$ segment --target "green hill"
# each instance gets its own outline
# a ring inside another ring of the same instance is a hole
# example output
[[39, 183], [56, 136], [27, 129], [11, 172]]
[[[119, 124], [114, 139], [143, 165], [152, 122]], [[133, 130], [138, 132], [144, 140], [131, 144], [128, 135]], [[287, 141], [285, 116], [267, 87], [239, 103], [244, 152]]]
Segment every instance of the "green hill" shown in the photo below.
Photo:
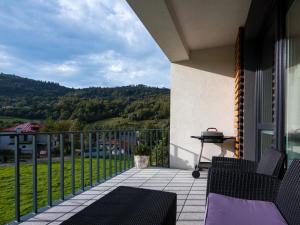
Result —
[[[50, 118], [55, 121], [62, 120], [75, 121], [83, 126], [89, 125], [89, 127], [99, 124], [112, 124], [116, 126], [119, 124], [140, 124], [143, 126], [160, 125], [160, 121], [163, 121], [164, 126], [168, 125], [170, 106], [170, 90], [166, 88], [162, 88], [150, 87], [142, 85], [118, 87], [110, 88], [94, 87], [79, 89], [74, 89], [62, 86], [57, 83], [34, 80], [13, 75], [0, 73], [0, 116], [5, 116], [21, 118], [30, 120], [35, 119], [43, 120]], [[116, 121], [114, 118], [118, 118], [118, 124], [98, 122], [103, 120]], [[123, 117], [124, 121], [120, 121]]]
[[14, 97], [33, 96], [40, 96], [55, 97], [64, 95], [72, 90], [72, 89], [62, 86], [57, 83], [41, 81], [37, 81], [32, 79], [25, 78], [13, 75], [6, 74], [0, 73], [0, 96]]

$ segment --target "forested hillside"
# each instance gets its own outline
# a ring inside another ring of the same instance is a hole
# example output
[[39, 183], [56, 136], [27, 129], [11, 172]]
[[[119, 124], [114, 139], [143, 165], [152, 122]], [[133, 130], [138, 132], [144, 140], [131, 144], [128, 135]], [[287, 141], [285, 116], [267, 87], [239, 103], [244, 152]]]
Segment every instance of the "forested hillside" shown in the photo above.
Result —
[[25, 96], [30, 97], [35, 96], [56, 97], [64, 95], [72, 90], [73, 89], [67, 88], [62, 86], [57, 83], [50, 82], [38, 81], [34, 80], [13, 75], [6, 74], [0, 73], [0, 96], [13, 97], [21, 97]]
[[[73, 89], [65, 87], [55, 83], [34, 80], [20, 77], [14, 75], [0, 74], [0, 116], [16, 117], [31, 120], [53, 121], [64, 121], [70, 123], [80, 124], [80, 127], [87, 126], [124, 126], [128, 125], [137, 126], [145, 126], [145, 121], [148, 126], [168, 126], [170, 97], [169, 89], [149, 87], [143, 85], [108, 88], [95, 87], [80, 89]], [[107, 121], [103, 124], [101, 121]]]

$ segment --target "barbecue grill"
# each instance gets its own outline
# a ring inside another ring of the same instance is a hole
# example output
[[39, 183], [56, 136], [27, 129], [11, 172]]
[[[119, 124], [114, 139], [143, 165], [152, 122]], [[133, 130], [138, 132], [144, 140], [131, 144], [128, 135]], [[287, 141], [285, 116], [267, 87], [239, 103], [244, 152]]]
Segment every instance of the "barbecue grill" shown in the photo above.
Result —
[[195, 169], [192, 174], [193, 177], [195, 178], [199, 178], [200, 176], [200, 172], [202, 169], [200, 164], [202, 156], [204, 145], [204, 143], [217, 143], [221, 144], [225, 142], [224, 141], [231, 139], [235, 139], [235, 137], [229, 136], [224, 136], [223, 132], [219, 132], [216, 128], [208, 128], [207, 130], [202, 132], [201, 135], [202, 136], [191, 136], [191, 138], [193, 138], [197, 139], [201, 141], [201, 148], [198, 164], [195, 165]]

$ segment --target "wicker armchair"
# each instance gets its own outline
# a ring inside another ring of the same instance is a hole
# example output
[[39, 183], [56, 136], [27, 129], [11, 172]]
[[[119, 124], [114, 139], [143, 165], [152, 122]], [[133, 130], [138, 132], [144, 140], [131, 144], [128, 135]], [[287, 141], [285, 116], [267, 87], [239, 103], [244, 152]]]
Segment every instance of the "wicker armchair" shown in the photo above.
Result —
[[253, 161], [243, 159], [239, 159], [222, 157], [213, 157], [212, 160], [212, 168], [219, 168], [226, 169], [237, 170], [245, 172], [251, 172], [263, 174], [278, 177], [284, 161], [284, 154], [276, 150], [272, 149], [267, 149], [264, 153], [261, 158], [261, 159], [258, 163]]
[[276, 178], [277, 178], [284, 163], [284, 153], [270, 149], [264, 153], [259, 163], [246, 160], [214, 157], [212, 166], [209, 170], [208, 174], [207, 191], [207, 196], [210, 192], [223, 194], [234, 197], [249, 199], [258, 199], [272, 201], [276, 193], [273, 192], [273, 186], [277, 187], [279, 184]]
[[[282, 221], [276, 224], [300, 225], [300, 159], [295, 159], [285, 174], [282, 181], [277, 178], [260, 174], [241, 172], [237, 171], [233, 172], [225, 169], [215, 168], [211, 171], [212, 175], [210, 181], [211, 193], [208, 198], [208, 206], [210, 207], [207, 212], [206, 216], [207, 222], [212, 218], [219, 221], [227, 221], [227, 224], [235, 224], [238, 219], [246, 219], [245, 224], [265, 224], [258, 221], [265, 220], [273, 221], [274, 217], [267, 218], [270, 214], [262, 214], [258, 209], [259, 205], [263, 205], [268, 207], [269, 212], [275, 212], [274, 216], [284, 218], [285, 222]], [[248, 220], [241, 215], [237, 220], [232, 214], [232, 213], [237, 211], [248, 218]], [[226, 205], [220, 206], [216, 203], [221, 199], [226, 201]], [[255, 200], [260, 200], [256, 202], [254, 201], [248, 202], [244, 199]], [[248, 209], [249, 211], [239, 211], [239, 206], [240, 206], [240, 210]], [[226, 196], [236, 197], [233, 200]], [[237, 202], [241, 205], [231, 205]], [[220, 223], [208, 223], [211, 224], [222, 224]], [[227, 214], [225, 219], [223, 213]], [[271, 202], [273, 202], [273, 206], [270, 206]], [[214, 193], [221, 194], [216, 196]], [[215, 209], [219, 207], [224, 207], [219, 209]], [[260, 208], [263, 210], [266, 208]], [[250, 210], [252, 214], [249, 214]], [[251, 222], [256, 221], [255, 223]]]
[[232, 170], [215, 168], [210, 170], [209, 182], [207, 186], [208, 187], [207, 194], [212, 193], [210, 192], [244, 199], [255, 200], [274, 201], [277, 193], [278, 188], [280, 184], [280, 180], [274, 177], [261, 174], [245, 172], [241, 172], [236, 170]]
[[215, 168], [234, 169], [241, 170], [247, 172], [252, 172], [256, 170], [258, 163], [253, 161], [242, 159], [231, 158], [223, 157], [213, 157], [212, 160], [212, 167]]

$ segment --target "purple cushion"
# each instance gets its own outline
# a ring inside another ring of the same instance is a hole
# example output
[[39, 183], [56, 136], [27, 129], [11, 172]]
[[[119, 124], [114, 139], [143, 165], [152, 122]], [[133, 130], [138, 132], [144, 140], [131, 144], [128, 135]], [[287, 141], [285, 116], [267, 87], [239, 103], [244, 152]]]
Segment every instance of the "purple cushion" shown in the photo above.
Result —
[[205, 225], [287, 225], [287, 224], [276, 207], [272, 202], [249, 200], [240, 199], [222, 195], [211, 193], [208, 195], [205, 223]]

